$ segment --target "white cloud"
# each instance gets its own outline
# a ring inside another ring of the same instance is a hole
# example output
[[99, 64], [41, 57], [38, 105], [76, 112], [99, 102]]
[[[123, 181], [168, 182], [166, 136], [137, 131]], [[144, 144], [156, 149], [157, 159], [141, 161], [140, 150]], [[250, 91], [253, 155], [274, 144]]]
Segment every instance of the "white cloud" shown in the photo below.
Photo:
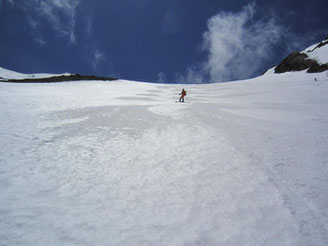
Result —
[[272, 46], [278, 42], [284, 30], [284, 28], [276, 24], [275, 19], [261, 20], [252, 23], [255, 10], [255, 5], [249, 5], [244, 8], [242, 12], [236, 14], [228, 13], [220, 13], [209, 20], [208, 25], [208, 30], [204, 35], [204, 48], [208, 53], [208, 60], [205, 69], [208, 70], [211, 80], [216, 81], [223, 81], [238, 78], [246, 78], [251, 76], [257, 70], [259, 65], [272, 54]]
[[196, 68], [189, 68], [183, 76], [178, 79], [188, 82], [219, 82], [237, 79], [247, 78], [255, 74], [262, 63], [272, 55], [272, 51], [271, 47], [278, 42], [286, 31], [284, 27], [277, 24], [274, 17], [267, 19], [261, 19], [255, 20], [255, 15], [256, 11], [255, 4], [249, 4], [243, 8], [241, 12], [237, 13], [225, 12], [221, 12], [209, 19], [207, 29], [203, 36], [203, 51], [207, 53], [207, 60]]

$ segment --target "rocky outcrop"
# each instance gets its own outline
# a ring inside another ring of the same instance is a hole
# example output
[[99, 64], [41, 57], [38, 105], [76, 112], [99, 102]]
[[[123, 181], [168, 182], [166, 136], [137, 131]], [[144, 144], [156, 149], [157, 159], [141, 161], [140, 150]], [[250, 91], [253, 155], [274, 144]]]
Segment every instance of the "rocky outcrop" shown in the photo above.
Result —
[[[323, 63], [328, 61], [324, 58], [322, 63], [322, 57], [324, 57], [327, 52], [327, 48], [320, 49], [328, 44], [328, 37], [322, 41], [316, 45], [310, 47], [302, 52], [296, 52], [292, 53], [285, 58], [279, 65], [275, 67], [275, 73], [282, 73], [287, 72], [307, 70], [308, 73], [315, 73], [322, 72], [328, 70], [328, 63]], [[317, 60], [318, 53], [321, 57], [321, 62]]]
[[309, 63], [306, 59], [308, 56], [305, 54], [297, 52], [293, 52], [295, 53], [292, 53], [283, 60], [275, 69], [275, 73], [282, 73], [292, 71], [301, 71], [306, 69], [310, 67], [310, 65]]
[[307, 69], [308, 74], [309, 73], [313, 73], [322, 72], [328, 70], [328, 64], [324, 64], [320, 65], [316, 60], [310, 59], [309, 60], [308, 55], [304, 53], [303, 53], [296, 52], [292, 53], [283, 60], [275, 69], [275, 73], [281, 73], [295, 71], [301, 71]]
[[311, 66], [307, 71], [307, 73], [318, 73], [323, 72], [327, 70], [328, 70], [328, 64], [324, 64], [322, 65], [316, 64], [318, 65]]
[[77, 74], [73, 74], [69, 75], [66, 75], [49, 77], [45, 78], [39, 78], [19, 79], [13, 79], [1, 80], [5, 82], [25, 83], [48, 83], [57, 82], [76, 81], [91, 80], [106, 81], [110, 81], [117, 80], [117, 78], [105, 77], [101, 77], [90, 75], [92, 76], [88, 76]]

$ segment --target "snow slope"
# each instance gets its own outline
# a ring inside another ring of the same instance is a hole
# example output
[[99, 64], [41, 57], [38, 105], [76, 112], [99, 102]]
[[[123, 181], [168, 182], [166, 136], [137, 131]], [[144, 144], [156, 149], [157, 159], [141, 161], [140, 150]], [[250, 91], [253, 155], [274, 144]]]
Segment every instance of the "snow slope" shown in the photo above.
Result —
[[[328, 44], [322, 45], [324, 46], [318, 47], [318, 46], [320, 43], [318, 43], [309, 47], [303, 51], [301, 52], [307, 54], [309, 58], [315, 60], [320, 64], [324, 64], [328, 63]], [[326, 43], [328, 43], [328, 37], [327, 39], [322, 41], [321, 43]]]
[[61, 76], [63, 75], [67, 76], [71, 75], [69, 73], [59, 74], [49, 74], [45, 73], [29, 74], [25, 74], [16, 72], [6, 69], [0, 67], [0, 80], [1, 78], [6, 79], [28, 79], [41, 78], [45, 78], [57, 76]]
[[326, 73], [314, 74], [299, 73], [269, 74], [250, 80], [220, 84], [194, 85], [183, 85], [187, 91], [186, 104], [175, 103], [183, 86], [132, 82], [128, 81], [100, 82], [81, 82], [53, 84], [22, 84], [0, 83], [0, 245], [253, 245], [328, 245], [328, 96], [328, 79]]

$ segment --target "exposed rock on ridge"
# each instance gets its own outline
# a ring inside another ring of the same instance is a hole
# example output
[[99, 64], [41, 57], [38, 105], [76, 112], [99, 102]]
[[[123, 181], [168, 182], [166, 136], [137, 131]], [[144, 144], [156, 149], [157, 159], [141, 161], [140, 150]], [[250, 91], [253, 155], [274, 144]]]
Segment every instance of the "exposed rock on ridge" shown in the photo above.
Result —
[[307, 69], [308, 74], [309, 73], [313, 73], [322, 72], [326, 70], [328, 70], [328, 64], [324, 64], [320, 65], [316, 60], [310, 59], [307, 57], [309, 56], [304, 53], [303, 53], [296, 52], [292, 53], [283, 60], [275, 69], [275, 73], [281, 73], [293, 71], [301, 71]]
[[117, 78], [106, 77], [102, 77], [94, 76], [95, 75], [88, 76], [77, 74], [71, 74], [69, 75], [55, 76], [43, 78], [37, 78], [17, 79], [2, 79], [3, 82], [7, 82], [24, 83], [44, 83], [59, 82], [74, 81], [91, 80], [110, 81], [117, 80]]
[[309, 53], [308, 54], [328, 44], [328, 38], [321, 42], [313, 48], [309, 50], [308, 49], [305, 53], [301, 52], [294, 52], [287, 56], [279, 65], [275, 67], [275, 73], [282, 73], [286, 72], [307, 70], [307, 73], [315, 73], [322, 72], [328, 70], [328, 63], [320, 64], [314, 59], [310, 59], [308, 55], [306, 53]]

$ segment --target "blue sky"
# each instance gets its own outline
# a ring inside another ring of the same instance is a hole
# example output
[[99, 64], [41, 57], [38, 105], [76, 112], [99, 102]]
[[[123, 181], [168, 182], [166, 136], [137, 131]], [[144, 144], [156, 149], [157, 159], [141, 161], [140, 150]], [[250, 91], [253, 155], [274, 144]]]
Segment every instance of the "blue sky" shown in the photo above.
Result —
[[0, 67], [26, 73], [46, 72], [51, 73], [61, 73], [65, 72], [111, 76], [134, 80], [171, 83], [180, 82], [216, 82], [247, 78], [259, 75], [277, 63], [289, 53], [296, 50], [302, 50], [308, 46], [327, 37], [328, 33], [327, 0], [262, 0], [254, 1], [218, 0], [45, 0], [0, 0]]

